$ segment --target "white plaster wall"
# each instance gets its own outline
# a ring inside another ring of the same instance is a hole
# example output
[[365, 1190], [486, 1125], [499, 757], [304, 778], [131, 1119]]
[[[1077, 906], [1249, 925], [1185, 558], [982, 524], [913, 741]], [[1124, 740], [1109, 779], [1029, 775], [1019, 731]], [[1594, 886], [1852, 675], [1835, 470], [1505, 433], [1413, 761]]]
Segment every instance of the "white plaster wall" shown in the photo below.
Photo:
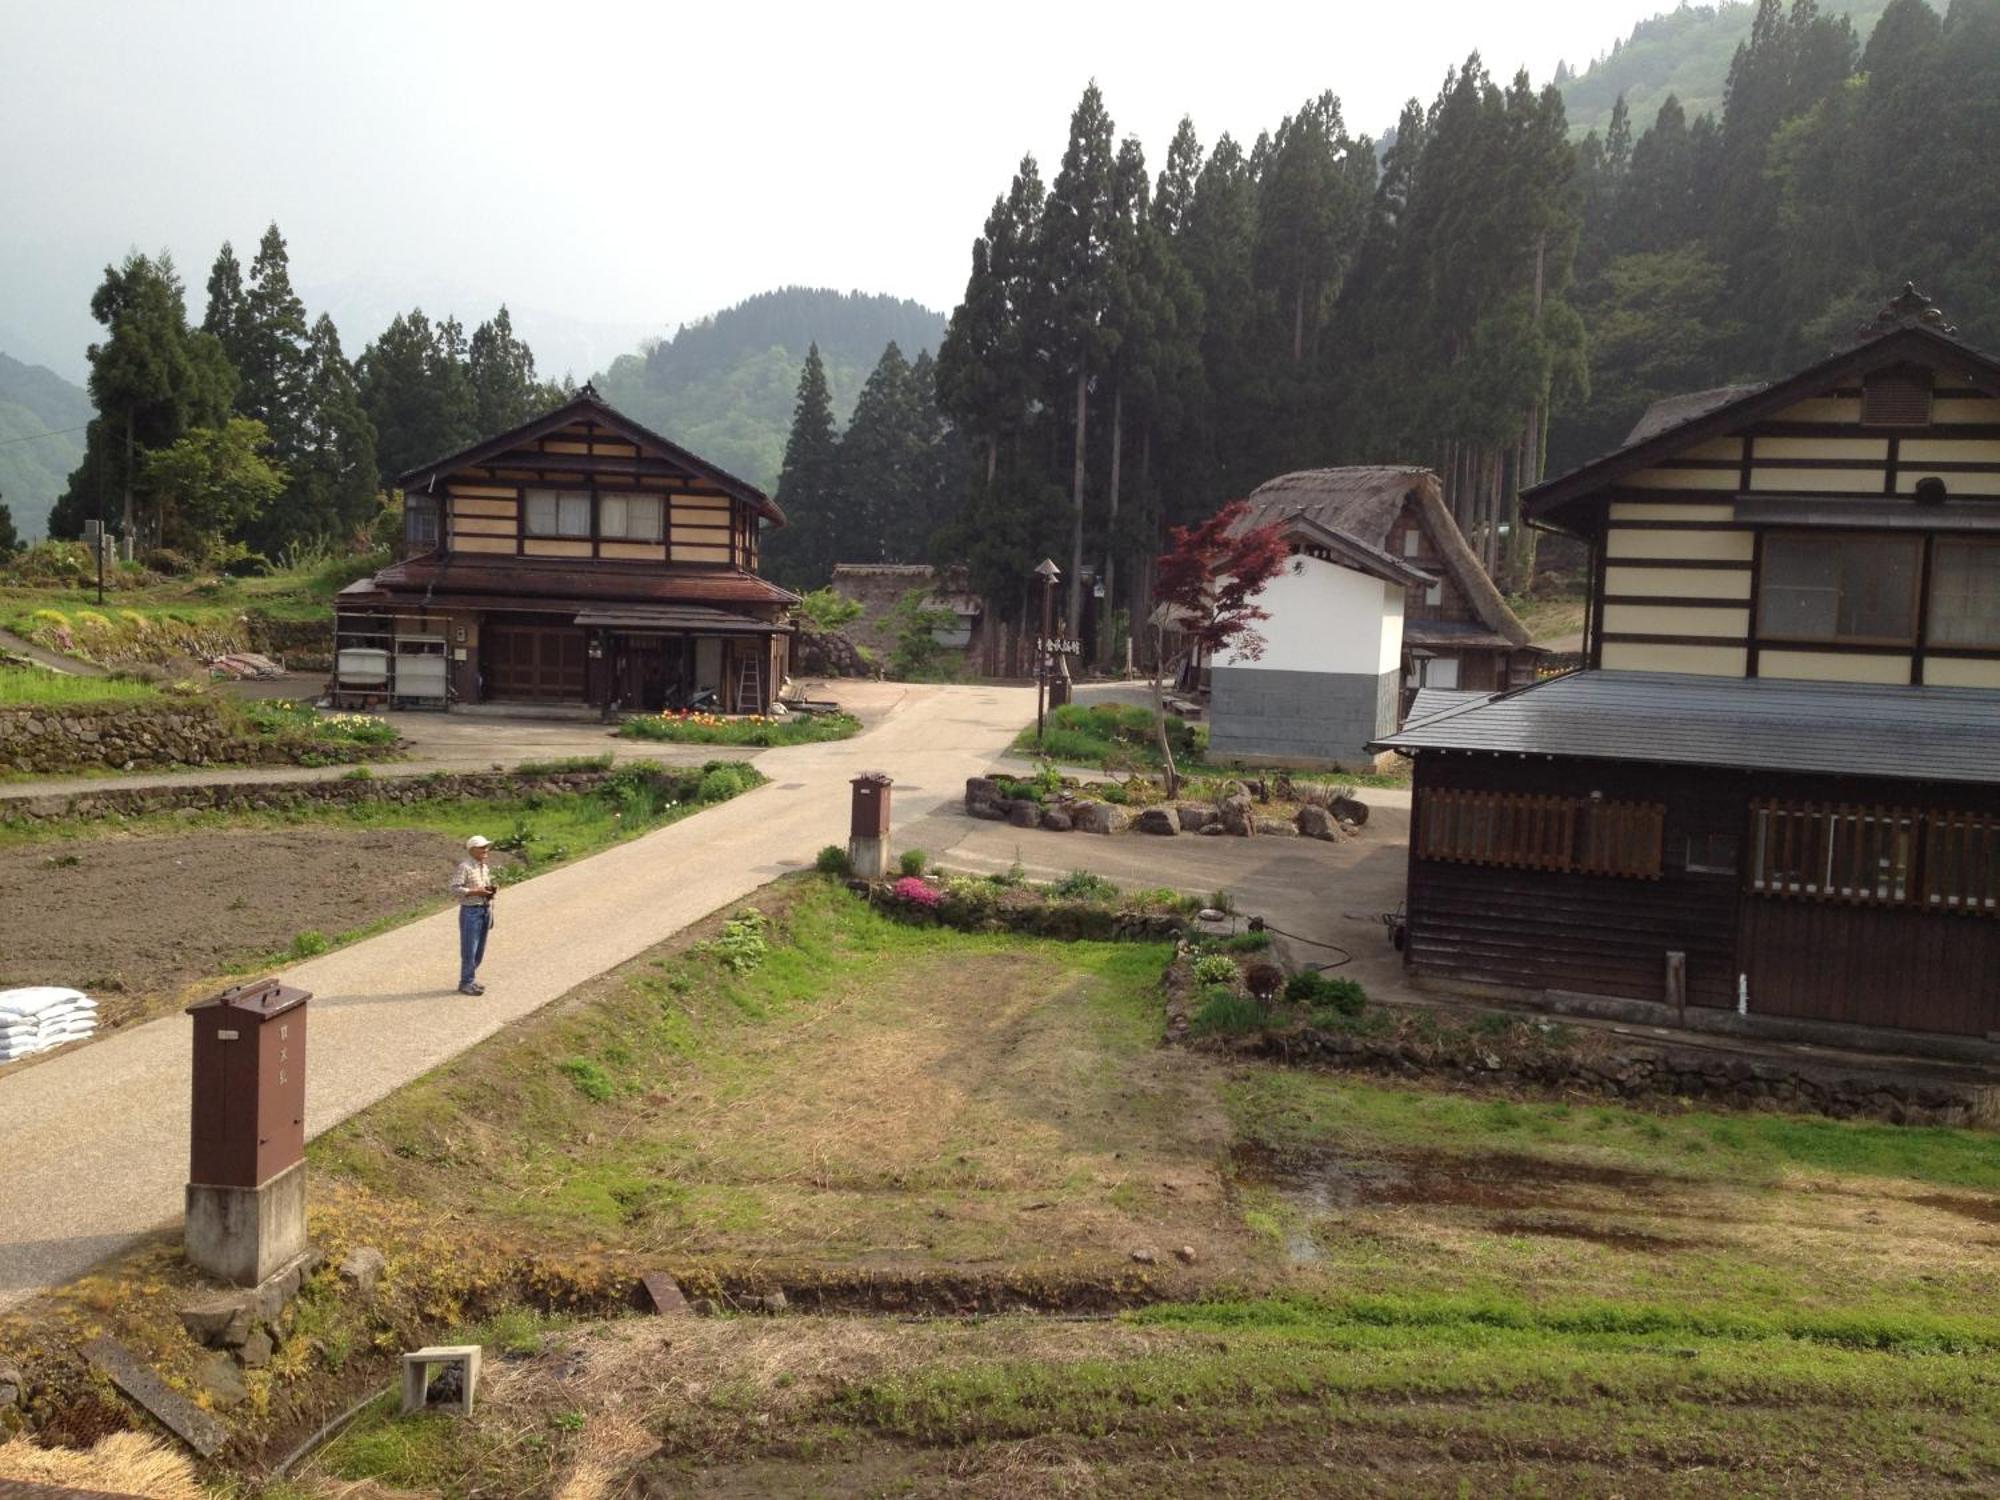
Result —
[[1256, 603], [1272, 617], [1254, 628], [1265, 638], [1261, 656], [1250, 661], [1229, 650], [1218, 657], [1215, 665], [1272, 671], [1308, 671], [1376, 676], [1398, 670], [1401, 653], [1403, 590], [1357, 571], [1301, 554], [1289, 559], [1286, 568], [1259, 595]]

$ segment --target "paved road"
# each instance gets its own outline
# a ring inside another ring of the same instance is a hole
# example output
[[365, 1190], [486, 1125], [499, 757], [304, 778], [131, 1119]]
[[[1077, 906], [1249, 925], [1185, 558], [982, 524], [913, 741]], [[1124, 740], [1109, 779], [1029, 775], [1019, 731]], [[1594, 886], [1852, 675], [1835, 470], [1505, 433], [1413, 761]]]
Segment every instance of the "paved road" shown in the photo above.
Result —
[[[773, 784], [634, 841], [508, 889], [489, 952], [486, 996], [474, 1001], [455, 995], [455, 915], [444, 912], [289, 970], [288, 979], [313, 991], [308, 1131], [314, 1136], [514, 1021], [813, 857], [819, 848], [847, 836], [850, 777], [867, 768], [893, 774], [898, 831], [962, 797], [964, 778], [984, 771], [1034, 710], [1031, 690], [1005, 687], [903, 688], [875, 726], [850, 741], [766, 751], [757, 762]], [[169, 1016], [0, 1079], [0, 1309], [68, 1279], [178, 1215], [187, 1166], [189, 1023]]]

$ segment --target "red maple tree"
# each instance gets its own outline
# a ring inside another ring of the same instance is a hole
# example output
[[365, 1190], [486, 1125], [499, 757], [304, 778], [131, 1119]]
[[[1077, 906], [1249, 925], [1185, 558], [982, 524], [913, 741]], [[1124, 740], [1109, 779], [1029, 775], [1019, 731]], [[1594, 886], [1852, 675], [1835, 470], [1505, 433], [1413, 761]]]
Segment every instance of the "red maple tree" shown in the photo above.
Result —
[[[1261, 656], [1265, 640], [1254, 626], [1270, 617], [1255, 600], [1290, 560], [1279, 522], [1247, 527], [1248, 502], [1238, 499], [1201, 523], [1170, 528], [1169, 550], [1156, 561], [1153, 624], [1155, 647], [1154, 703], [1168, 796], [1178, 795], [1180, 779], [1166, 730], [1164, 682], [1192, 660], [1228, 649], [1241, 659], [1254, 660]], [[1176, 648], [1168, 651], [1168, 632], [1175, 632]]]

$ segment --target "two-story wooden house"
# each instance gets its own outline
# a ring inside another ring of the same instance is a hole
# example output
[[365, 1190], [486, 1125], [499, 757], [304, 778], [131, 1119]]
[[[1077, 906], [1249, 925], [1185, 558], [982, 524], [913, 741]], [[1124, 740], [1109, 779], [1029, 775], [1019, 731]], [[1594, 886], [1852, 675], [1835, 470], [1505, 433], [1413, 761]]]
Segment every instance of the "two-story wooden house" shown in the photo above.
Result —
[[344, 590], [336, 599], [336, 700], [349, 701], [569, 704], [648, 711], [681, 706], [709, 691], [727, 713], [766, 712], [786, 671], [792, 594], [758, 576], [759, 529], [785, 520], [769, 496], [608, 407], [587, 384], [575, 398], [534, 421], [404, 474], [406, 545], [403, 559]]
[[1415, 759], [1406, 958], [1417, 977], [1532, 996], [1604, 996], [1687, 1003], [1691, 1011], [1989, 1037], [2000, 1032], [2000, 362], [1959, 342], [1932, 304], [1906, 289], [1852, 347], [1778, 382], [1679, 399], [1650, 415], [1624, 448], [1524, 494], [1531, 519], [1586, 541], [1594, 559], [1584, 671], [1509, 693], [1422, 698], [1403, 730], [1378, 742]]

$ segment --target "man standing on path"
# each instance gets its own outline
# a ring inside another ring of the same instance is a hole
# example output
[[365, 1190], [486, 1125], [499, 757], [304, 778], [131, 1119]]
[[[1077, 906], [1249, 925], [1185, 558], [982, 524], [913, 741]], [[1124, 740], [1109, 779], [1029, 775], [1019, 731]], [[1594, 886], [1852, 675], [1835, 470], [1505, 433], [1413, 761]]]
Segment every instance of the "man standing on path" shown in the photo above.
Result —
[[483, 956], [491, 921], [491, 905], [496, 888], [488, 863], [489, 839], [475, 834], [466, 843], [468, 857], [458, 864], [450, 884], [450, 891], [459, 903], [460, 959], [459, 993], [476, 996], [484, 993], [484, 988], [476, 980], [476, 973]]

